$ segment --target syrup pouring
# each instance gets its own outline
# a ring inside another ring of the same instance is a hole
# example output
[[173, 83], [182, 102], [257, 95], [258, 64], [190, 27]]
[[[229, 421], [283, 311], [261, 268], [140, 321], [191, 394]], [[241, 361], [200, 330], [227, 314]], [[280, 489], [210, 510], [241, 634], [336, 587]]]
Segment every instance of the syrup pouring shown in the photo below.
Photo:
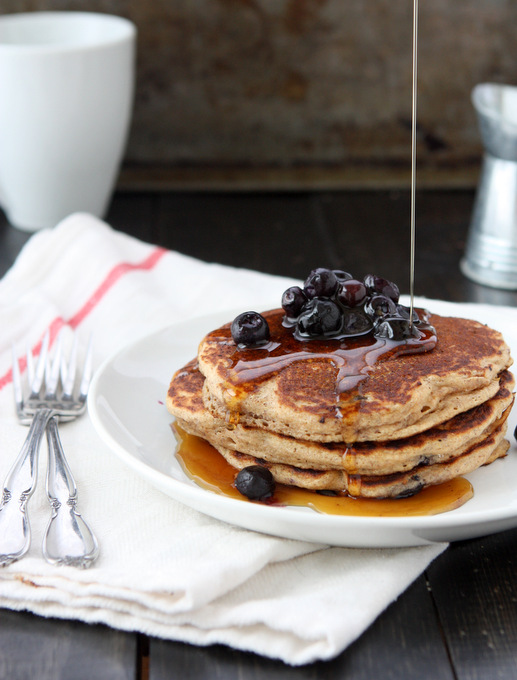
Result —
[[[177, 455], [187, 475], [205, 488], [235, 498], [262, 499], [263, 504], [302, 505], [324, 513], [349, 515], [392, 516], [424, 515], [445, 512], [464, 504], [473, 494], [473, 488], [467, 480], [459, 477], [447, 483], [425, 489], [415, 496], [402, 499], [369, 500], [352, 498], [347, 494], [322, 494], [282, 485], [275, 485], [273, 481], [260, 478], [261, 486], [267, 489], [266, 493], [253, 496], [235, 484], [236, 471], [208, 443], [186, 434], [176, 427], [176, 435], [179, 441]], [[418, 339], [415, 344], [423, 343], [419, 351], [431, 350], [436, 341], [432, 327], [426, 326], [427, 335], [424, 342], [424, 334], [415, 332], [414, 325], [420, 326], [422, 320], [420, 315], [414, 316], [414, 282], [416, 215], [416, 151], [418, 0], [413, 1], [412, 70], [411, 182], [410, 237], [410, 303], [408, 317], [410, 336], [417, 335]], [[234, 319], [232, 334], [236, 345], [242, 348], [270, 344], [269, 327], [261, 315], [249, 312], [241, 315], [241, 325]], [[312, 284], [308, 278], [304, 289], [290, 289], [284, 293], [283, 304], [286, 315], [283, 326], [295, 326], [294, 315], [289, 313], [293, 309], [301, 310], [307, 303], [307, 294]], [[338, 326], [340, 322], [336, 316], [340, 311], [337, 304], [338, 312], [334, 312], [334, 319], [326, 312], [326, 317], [334, 326], [329, 333], [318, 332], [314, 335], [339, 336]], [[267, 375], [272, 368], [263, 361], [245, 363], [247, 368], [257, 369], [257, 363]], [[306, 322], [301, 334], [297, 328], [294, 334], [303, 345], [303, 334], [309, 339]], [[353, 295], [357, 298], [358, 285], [364, 285], [354, 279], [351, 288]], [[366, 329], [349, 335], [361, 336], [372, 329]], [[255, 481], [250, 473], [248, 483], [253, 485]], [[404, 346], [411, 351], [417, 349], [408, 347], [406, 335]], [[238, 478], [248, 469], [251, 474], [252, 468], [246, 468], [239, 473]], [[325, 285], [318, 276], [317, 285]], [[344, 284], [350, 275], [345, 273]], [[397, 295], [393, 301], [398, 303], [398, 290]], [[336, 294], [334, 290], [326, 298]], [[341, 334], [343, 326], [342, 321], [340, 327]], [[247, 338], [249, 343], [241, 342]], [[370, 288], [370, 293], [376, 292]]]
[[418, 36], [418, 0], [413, 0], [413, 29], [412, 52], [412, 118], [411, 141], [411, 200], [410, 223], [410, 325], [413, 326], [414, 288], [415, 249], [416, 225], [415, 207], [416, 201], [416, 130], [417, 108], [417, 70], [418, 62], [417, 58]]

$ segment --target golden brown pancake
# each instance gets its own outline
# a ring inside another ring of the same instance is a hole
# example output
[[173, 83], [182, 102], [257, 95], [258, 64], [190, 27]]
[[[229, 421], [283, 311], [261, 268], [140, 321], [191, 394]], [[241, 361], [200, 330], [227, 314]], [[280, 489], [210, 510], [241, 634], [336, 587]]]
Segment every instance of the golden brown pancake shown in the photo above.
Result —
[[508, 416], [513, 400], [512, 390], [514, 386], [513, 376], [508, 370], [502, 373], [499, 391], [492, 399], [425, 432], [406, 438], [381, 442], [361, 442], [348, 446], [342, 443], [324, 443], [297, 439], [278, 434], [267, 429], [260, 429], [237, 424], [231, 427], [223, 420], [215, 417], [204, 408], [202, 393], [204, 378], [194, 360], [175, 375], [169, 387], [167, 403], [170, 412], [174, 413], [181, 427], [188, 433], [204, 438], [218, 449], [231, 450], [252, 456], [257, 456], [270, 463], [286, 464], [301, 468], [324, 470], [343, 470], [349, 474], [376, 475], [407, 471], [419, 465], [430, 465], [446, 462], [461, 455], [475, 445], [485, 440]]
[[344, 471], [304, 469], [288, 465], [269, 463], [262, 459], [219, 447], [215, 447], [232, 466], [239, 470], [250, 465], [259, 465], [269, 468], [276, 482], [317, 491], [342, 491], [353, 497], [362, 498], [394, 498], [411, 496], [427, 486], [439, 484], [469, 473], [506, 455], [510, 443], [504, 439], [506, 428], [502, 426], [487, 439], [473, 447], [460, 456], [447, 462], [428, 466], [420, 465], [411, 470], [390, 475], [350, 475]]

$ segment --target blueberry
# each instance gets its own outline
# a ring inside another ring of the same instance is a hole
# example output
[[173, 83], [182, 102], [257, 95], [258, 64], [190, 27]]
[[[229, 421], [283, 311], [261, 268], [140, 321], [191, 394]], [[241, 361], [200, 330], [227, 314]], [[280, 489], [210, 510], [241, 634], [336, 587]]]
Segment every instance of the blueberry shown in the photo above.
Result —
[[378, 319], [387, 316], [396, 316], [397, 310], [395, 303], [388, 297], [381, 295], [375, 295], [366, 302], [365, 310], [368, 315], [374, 319]]
[[318, 268], [311, 271], [304, 284], [304, 289], [305, 293], [308, 298], [324, 297], [329, 298], [333, 296], [337, 289], [339, 284], [336, 276], [333, 271], [325, 268]]
[[343, 283], [354, 278], [351, 274], [342, 270], [336, 269], [332, 270], [332, 271], [336, 277], [339, 283]]
[[314, 298], [306, 304], [298, 318], [297, 328], [300, 335], [304, 337], [332, 336], [337, 334], [341, 330], [342, 322], [342, 314], [337, 304], [330, 300], [318, 298]]
[[265, 318], [261, 315], [254, 311], [250, 311], [241, 314], [234, 319], [231, 326], [231, 334], [233, 339], [236, 344], [240, 344], [248, 346], [255, 346], [263, 344], [270, 340], [270, 332], [268, 324]]
[[371, 331], [373, 326], [371, 319], [363, 312], [359, 310], [352, 310], [345, 310], [343, 317], [343, 321], [342, 334], [349, 336], [362, 335]]
[[396, 284], [384, 278], [370, 274], [364, 277], [364, 283], [366, 287], [371, 294], [380, 294], [390, 298], [394, 303], [398, 302], [400, 294], [398, 287]]
[[275, 489], [275, 481], [269, 469], [258, 465], [244, 467], [237, 475], [235, 481], [235, 486], [239, 492], [251, 500], [262, 500], [272, 496]]
[[413, 337], [412, 327], [409, 320], [398, 317], [389, 317], [381, 320], [375, 325], [374, 335], [379, 338], [386, 338], [399, 341]]
[[[400, 304], [396, 306], [397, 311], [397, 315], [403, 318], [408, 319], [410, 318], [410, 308]], [[415, 309], [413, 309], [413, 316], [412, 314], [414, 324], [419, 324], [421, 321]]]
[[282, 306], [288, 318], [296, 318], [300, 313], [302, 308], [307, 302], [307, 298], [302, 289], [298, 286], [289, 287], [283, 294], [282, 299]]
[[363, 283], [354, 279], [350, 279], [342, 284], [337, 293], [337, 300], [342, 304], [349, 307], [354, 307], [363, 303], [367, 296], [367, 289]]

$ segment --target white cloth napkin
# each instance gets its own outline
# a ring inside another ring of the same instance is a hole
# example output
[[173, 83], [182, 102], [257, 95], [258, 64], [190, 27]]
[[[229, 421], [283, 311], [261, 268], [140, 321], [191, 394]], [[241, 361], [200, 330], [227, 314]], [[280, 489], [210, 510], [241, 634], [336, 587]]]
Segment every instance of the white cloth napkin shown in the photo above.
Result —
[[[298, 665], [335, 656], [355, 640], [446, 546], [442, 544], [403, 549], [341, 549], [273, 537], [230, 526], [190, 509], [159, 492], [116, 458], [86, 417], [62, 426], [61, 435], [79, 490], [79, 509], [94, 528], [102, 548], [98, 561], [89, 570], [49, 566], [41, 556], [41, 539], [50, 513], [44, 492], [45, 444], [41, 448], [39, 486], [29, 505], [33, 529], [33, 544], [27, 557], [0, 570], [0, 607], [30, 611], [40, 615], [104, 623], [115, 628], [199, 644], [222, 643]], [[206, 263], [138, 241], [85, 214], [75, 214], [54, 228], [34, 234], [0, 284], [0, 483], [28, 433], [16, 421], [12, 400], [11, 345], [36, 347], [47, 328], [54, 335], [64, 324], [73, 327], [84, 339], [94, 332], [95, 365], [137, 337], [182, 319], [231, 308], [250, 309], [265, 299], [277, 300], [290, 282], [282, 278]]]

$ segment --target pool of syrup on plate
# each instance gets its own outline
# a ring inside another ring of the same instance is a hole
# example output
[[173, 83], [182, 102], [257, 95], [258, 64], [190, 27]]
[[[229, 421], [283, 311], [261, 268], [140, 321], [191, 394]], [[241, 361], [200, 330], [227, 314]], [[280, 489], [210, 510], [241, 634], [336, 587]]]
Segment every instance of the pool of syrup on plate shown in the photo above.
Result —
[[304, 506], [325, 514], [352, 516], [388, 517], [421, 516], [438, 514], [450, 511], [466, 503], [473, 495], [472, 485], [465, 478], [459, 477], [439, 485], [428, 487], [408, 498], [392, 499], [374, 499], [354, 498], [344, 495], [330, 496], [296, 487], [278, 484], [272, 497], [264, 501], [250, 501], [235, 488], [234, 483], [237, 472], [208, 442], [198, 437], [186, 433], [175, 423], [172, 428], [178, 442], [176, 455], [186, 475], [203, 488], [218, 494], [243, 501], [276, 506]]

